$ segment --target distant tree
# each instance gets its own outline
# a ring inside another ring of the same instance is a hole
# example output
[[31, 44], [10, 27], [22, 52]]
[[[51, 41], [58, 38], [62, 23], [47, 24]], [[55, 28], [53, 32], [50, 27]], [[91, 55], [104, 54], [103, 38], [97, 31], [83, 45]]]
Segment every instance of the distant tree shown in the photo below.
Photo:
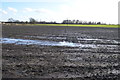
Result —
[[8, 22], [14, 22], [16, 21], [12, 18], [10, 18], [9, 17]]
[[76, 20], [76, 24], [79, 24], [79, 20]]
[[71, 24], [73, 22], [70, 20], [68, 20], [68, 24]]
[[29, 21], [25, 21], [26, 25], [28, 22]]
[[33, 18], [29, 18], [29, 22], [34, 24], [34, 23], [38, 22]]
[[64, 24], [68, 24], [68, 20], [63, 20], [62, 24], [63, 23]]
[[17, 23], [21, 22], [18, 20], [12, 19], [14, 18], [10, 18], [9, 17], [8, 22]]
[[72, 23], [75, 24], [76, 22], [76, 20], [73, 20]]
[[91, 20], [90, 22], [89, 20], [88, 24], [92, 24]]
[[101, 22], [97, 22], [97, 24], [101, 24]]

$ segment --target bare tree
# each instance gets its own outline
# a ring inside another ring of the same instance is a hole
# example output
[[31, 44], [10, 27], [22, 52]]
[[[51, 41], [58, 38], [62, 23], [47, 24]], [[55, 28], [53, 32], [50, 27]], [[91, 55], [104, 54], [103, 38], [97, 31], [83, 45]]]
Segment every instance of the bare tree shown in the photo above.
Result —
[[29, 22], [34, 24], [34, 23], [38, 22], [33, 18], [29, 18]]
[[10, 18], [9, 17], [8, 22], [14, 22], [16, 21], [12, 18]]

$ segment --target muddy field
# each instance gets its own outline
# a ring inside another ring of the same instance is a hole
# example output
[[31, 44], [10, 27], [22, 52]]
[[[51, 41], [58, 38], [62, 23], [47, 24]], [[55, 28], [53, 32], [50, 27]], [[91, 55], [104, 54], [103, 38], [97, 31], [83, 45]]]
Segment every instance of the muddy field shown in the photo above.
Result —
[[[118, 48], [120, 48], [118, 46], [120, 43], [118, 35], [118, 29], [116, 28], [100, 28], [78, 27], [58, 26], [28, 26], [7, 26], [3, 25], [2, 30], [3, 39], [0, 39], [2, 42], [2, 74], [3, 78], [36, 78], [38, 79], [49, 78], [70, 79], [93, 80], [119, 80], [120, 70], [120, 52]], [[77, 42], [68, 41], [67, 38], [71, 39], [72, 38], [76, 38]]]

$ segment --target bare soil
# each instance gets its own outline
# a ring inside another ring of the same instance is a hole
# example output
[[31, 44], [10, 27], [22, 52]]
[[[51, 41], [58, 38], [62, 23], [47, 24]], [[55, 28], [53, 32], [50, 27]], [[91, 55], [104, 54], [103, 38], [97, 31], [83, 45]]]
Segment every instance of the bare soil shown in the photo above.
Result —
[[[59, 41], [64, 41], [66, 36], [73, 36], [78, 38], [79, 43], [83, 44], [83, 45], [87, 44], [98, 45], [102, 45], [102, 47], [98, 46], [97, 48], [87, 47], [76, 47], [56, 46], [35, 45], [24, 45], [6, 44], [2, 43], [2, 74], [3, 80], [6, 79], [15, 79], [13, 78], [20, 79], [32, 79], [30, 78], [37, 79], [60, 79], [65, 80], [69, 79], [76, 80], [118, 80], [120, 79], [119, 74], [120, 76], [120, 64], [119, 43], [116, 43], [113, 41], [117, 41], [119, 42], [118, 29], [116, 28], [96, 28], [82, 27], [78, 27], [58, 26], [13, 26], [7, 26], [3, 25], [2, 30], [2, 34], [3, 38], [12, 38], [36, 40]], [[92, 40], [86, 40], [88, 39], [94, 39]], [[101, 40], [96, 40], [99, 39]]]

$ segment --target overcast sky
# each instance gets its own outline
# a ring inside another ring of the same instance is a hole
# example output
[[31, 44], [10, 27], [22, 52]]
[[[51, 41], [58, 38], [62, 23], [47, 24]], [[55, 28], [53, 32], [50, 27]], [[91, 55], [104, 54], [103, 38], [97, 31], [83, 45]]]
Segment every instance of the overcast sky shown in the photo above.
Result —
[[44, 21], [54, 21], [61, 22], [65, 19], [69, 19], [74, 20], [72, 19], [78, 20], [76, 19], [83, 21], [94, 21], [98, 22], [98, 21], [106, 23], [117, 24], [118, 22], [118, 4], [119, 0], [20, 0], [22, 1], [14, 0], [1, 0], [0, 3], [1, 4], [0, 9], [0, 14], [2, 14], [0, 18], [0, 20], [5, 21], [9, 20], [7, 19], [9, 18], [13, 18], [22, 21], [28, 21], [30, 17], [34, 18], [39, 21], [41, 20]]

